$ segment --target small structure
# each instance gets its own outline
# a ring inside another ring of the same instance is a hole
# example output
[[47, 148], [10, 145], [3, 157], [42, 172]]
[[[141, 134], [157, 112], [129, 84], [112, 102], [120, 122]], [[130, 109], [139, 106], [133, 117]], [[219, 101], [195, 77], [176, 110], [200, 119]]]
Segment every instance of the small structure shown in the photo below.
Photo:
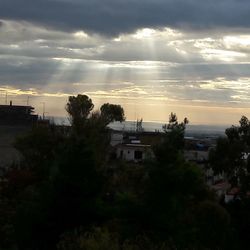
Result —
[[117, 145], [117, 157], [120, 159], [127, 160], [125, 161], [141, 162], [153, 156], [153, 153], [150, 145], [141, 144], [139, 141], [139, 143], [135, 143], [123, 144]]
[[111, 136], [111, 146], [113, 146], [115, 150], [115, 154], [117, 159], [121, 159], [127, 161], [132, 161], [138, 163], [150, 158], [154, 157], [152, 146], [156, 144], [156, 140], [159, 143], [158, 133], [136, 132], [113, 131], [112, 135]]
[[126, 131], [112, 130], [111, 135], [111, 140], [110, 144], [113, 148], [113, 154], [116, 159], [121, 159], [127, 161], [132, 161], [138, 163], [145, 161], [147, 159], [154, 158], [153, 148], [157, 145], [161, 143], [164, 139], [165, 133], [144, 131], [142, 127], [142, 119], [137, 122], [137, 127], [136, 131]]

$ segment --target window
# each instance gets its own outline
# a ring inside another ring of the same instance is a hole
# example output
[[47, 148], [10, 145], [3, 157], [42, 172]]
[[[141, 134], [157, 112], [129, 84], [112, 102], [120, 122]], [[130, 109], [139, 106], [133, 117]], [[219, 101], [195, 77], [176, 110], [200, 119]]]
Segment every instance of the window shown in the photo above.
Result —
[[134, 159], [137, 160], [142, 160], [143, 153], [141, 152], [143, 151], [137, 151], [139, 150], [135, 151], [134, 152]]

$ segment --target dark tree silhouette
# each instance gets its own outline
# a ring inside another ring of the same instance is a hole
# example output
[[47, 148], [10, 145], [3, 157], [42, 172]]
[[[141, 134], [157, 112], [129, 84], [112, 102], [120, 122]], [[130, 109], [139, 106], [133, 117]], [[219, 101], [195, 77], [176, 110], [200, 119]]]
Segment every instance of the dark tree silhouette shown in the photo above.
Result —
[[245, 159], [245, 155], [247, 155], [250, 151], [250, 123], [247, 117], [243, 116], [242, 117], [239, 122], [240, 126], [232, 126], [225, 131], [226, 137], [220, 138], [217, 140], [217, 144], [215, 148], [210, 151], [209, 158], [210, 164], [216, 175], [223, 173], [231, 180], [232, 180], [234, 185], [249, 186], [246, 182], [250, 174], [248, 166], [249, 161]]
[[94, 106], [91, 99], [86, 95], [82, 95], [80, 94], [75, 97], [76, 96], [70, 96], [66, 105], [66, 110], [68, 113], [70, 117], [73, 128], [76, 129], [77, 132], [79, 132], [80, 128], [83, 126], [91, 111], [93, 110]]
[[125, 120], [124, 112], [123, 108], [119, 105], [112, 104], [106, 103], [102, 105], [100, 109], [101, 113], [101, 118], [102, 118], [105, 125], [107, 125], [112, 122], [117, 121], [121, 122]]

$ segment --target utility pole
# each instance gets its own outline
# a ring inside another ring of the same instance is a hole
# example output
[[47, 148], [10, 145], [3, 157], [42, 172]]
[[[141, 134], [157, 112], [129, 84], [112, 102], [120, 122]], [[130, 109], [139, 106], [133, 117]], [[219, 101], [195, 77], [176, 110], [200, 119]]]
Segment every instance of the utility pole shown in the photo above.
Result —
[[29, 106], [29, 96], [27, 96], [27, 106]]
[[43, 112], [42, 117], [44, 121], [45, 118], [45, 102], [41, 102], [43, 105]]
[[6, 91], [5, 101], [5, 105], [7, 105], [7, 98], [8, 92]]

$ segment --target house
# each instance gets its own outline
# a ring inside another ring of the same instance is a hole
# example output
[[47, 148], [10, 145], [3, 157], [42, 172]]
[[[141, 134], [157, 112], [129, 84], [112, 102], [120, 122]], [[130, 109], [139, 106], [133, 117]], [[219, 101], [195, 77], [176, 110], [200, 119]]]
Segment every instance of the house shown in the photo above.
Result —
[[131, 143], [131, 140], [138, 140], [142, 143], [140, 144], [151, 145], [153, 148], [156, 144], [157, 145], [163, 141], [165, 133], [157, 132], [144, 131], [142, 132], [124, 132], [123, 135], [123, 142], [126, 143]]
[[137, 141], [133, 143], [124, 144], [120, 144], [116, 146], [116, 152], [117, 158], [122, 159], [126, 161], [141, 162], [151, 157], [153, 157], [153, 151], [152, 153], [151, 145], [141, 144], [140, 141]]
[[111, 146], [114, 148], [115, 152], [115, 156], [117, 159], [121, 159], [126, 161], [141, 162], [149, 158], [154, 157], [153, 151], [152, 149], [152, 145], [154, 145], [160, 141], [159, 133], [145, 132], [144, 131], [140, 132], [117, 131], [113, 130], [111, 134]]

